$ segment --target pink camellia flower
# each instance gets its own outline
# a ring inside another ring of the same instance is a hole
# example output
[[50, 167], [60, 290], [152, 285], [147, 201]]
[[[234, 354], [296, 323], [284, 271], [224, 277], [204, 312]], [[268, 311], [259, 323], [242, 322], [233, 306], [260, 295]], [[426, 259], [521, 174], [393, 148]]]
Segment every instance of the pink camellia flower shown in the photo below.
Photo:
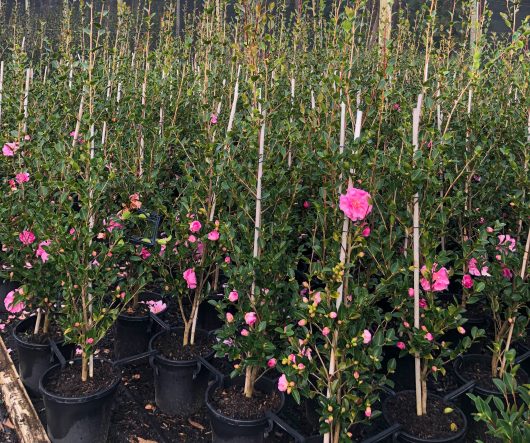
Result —
[[267, 363], [267, 366], [270, 368], [274, 368], [276, 366], [277, 362], [278, 361], [274, 358], [270, 358]]
[[322, 330], [322, 334], [325, 336], [329, 335], [330, 331], [331, 330], [327, 327], [324, 327]]
[[356, 380], [358, 380], [360, 376], [359, 372], [358, 371], [354, 371], [353, 375]]
[[299, 363], [297, 366], [298, 371], [299, 370], [303, 370], [305, 369], [305, 365], [303, 363]]
[[369, 330], [365, 329], [363, 332], [362, 336], [363, 338], [363, 342], [364, 344], [368, 344], [370, 343], [372, 339], [372, 335]]
[[414, 288], [410, 288], [409, 287], [408, 292], [409, 297], [414, 297]]
[[20, 173], [16, 174], [15, 178], [17, 183], [20, 184], [25, 183], [29, 181], [30, 177], [29, 173], [25, 172]]
[[7, 157], [12, 157], [19, 148], [19, 143], [17, 142], [11, 142], [3, 145], [2, 154]]
[[86, 341], [86, 343], [90, 345], [94, 343], [94, 339], [92, 338], [88, 338]]
[[397, 346], [400, 350], [404, 350], [406, 347], [405, 343], [401, 341], [399, 341], [398, 343], [397, 341]]
[[90, 266], [97, 267], [100, 265], [100, 264], [97, 259], [94, 259], [90, 264], [92, 265]]
[[488, 233], [493, 233], [494, 231], [495, 230], [491, 227], [487, 227], [486, 230]]
[[189, 228], [191, 232], [196, 233], [200, 230], [202, 226], [200, 222], [197, 220], [195, 220], [190, 223]]
[[280, 378], [278, 380], [278, 389], [280, 392], [284, 392], [287, 391], [288, 385], [288, 381], [285, 375], [286, 374], [282, 374]]
[[74, 235], [76, 232], [75, 228], [70, 228], [69, 233], [70, 235]]
[[32, 231], [23, 230], [19, 235], [19, 239], [24, 245], [28, 245], [32, 244], [35, 240], [35, 236]]
[[409, 328], [410, 326], [410, 324], [406, 321], [404, 321], [403, 324], [404, 327]]
[[5, 330], [5, 326], [7, 326], [3, 323], [0, 323], [0, 331], [4, 332], [3, 331]]
[[209, 233], [208, 234], [207, 238], [211, 241], [216, 241], [218, 240], [220, 236], [218, 231], [214, 230]]
[[246, 329], [242, 329], [241, 334], [241, 335], [246, 337], [247, 336], [249, 335], [249, 331]]
[[115, 229], [122, 229], [123, 227], [123, 225], [114, 220], [111, 220], [107, 223], [104, 222], [105, 225], [106, 223], [106, 228], [108, 232], [112, 232]]
[[130, 204], [130, 208], [133, 209], [140, 209], [142, 205], [142, 203], [139, 199], [139, 194], [137, 193], [135, 193], [129, 196]]
[[498, 235], [499, 243], [497, 247], [498, 251], [504, 249], [500, 247], [502, 247], [506, 248], [507, 247], [509, 251], [514, 252], [516, 249], [516, 240], [509, 235]]
[[188, 240], [191, 243], [195, 243], [197, 240], [197, 238], [193, 235], [189, 235]]
[[31, 136], [28, 134], [27, 133], [24, 137], [24, 140], [27, 141], [31, 141]]
[[368, 238], [371, 232], [371, 230], [369, 226], [367, 226], [363, 229], [362, 234], [362, 236], [366, 238], [367, 236]]
[[434, 263], [430, 273], [431, 274], [432, 286], [430, 281], [426, 278], [429, 273], [426, 268], [426, 266], [421, 267], [421, 272], [423, 277], [420, 281], [422, 288], [426, 291], [430, 291], [434, 292], [443, 291], [447, 289], [449, 285], [449, 281], [448, 272], [446, 268], [442, 267], [437, 271], [437, 263]]
[[312, 297], [315, 305], [317, 306], [321, 301], [321, 296], [320, 292], [315, 292]]
[[75, 355], [77, 356], [81, 356], [82, 354], [82, 349], [79, 347], [77, 347], [75, 351]]
[[357, 221], [362, 220], [371, 212], [373, 207], [370, 203], [371, 197], [369, 193], [361, 189], [349, 187], [346, 194], [340, 195], [339, 206], [346, 216], [353, 221]]
[[140, 253], [140, 257], [144, 260], [145, 260], [151, 256], [151, 254], [147, 248], [143, 247]]
[[512, 279], [513, 275], [512, 271], [508, 268], [504, 266], [502, 269], [502, 273], [503, 277], [507, 279], [508, 280]]
[[11, 179], [8, 181], [11, 191], [16, 191], [17, 189], [17, 188], [15, 180]]
[[150, 312], [154, 314], [158, 314], [166, 310], [167, 306], [163, 301], [164, 300], [153, 301], [155, 300], [149, 300], [151, 301], [147, 301], [147, 305], [149, 306]]
[[433, 372], [437, 372], [438, 370], [437, 366], [434, 366], [434, 364], [431, 368], [431, 369]]
[[302, 319], [298, 321], [298, 326], [301, 326], [302, 327], [306, 325], [307, 324], [307, 320], [306, 319]]
[[48, 239], [48, 241], [42, 242], [38, 245], [38, 247], [36, 251], [36, 256], [41, 259], [43, 263], [46, 263], [49, 258], [49, 254], [42, 247], [47, 246], [51, 243]]
[[226, 315], [226, 320], [228, 323], [232, 323], [234, 320], [234, 315], [229, 312], [227, 312]]
[[230, 302], [234, 303], [235, 302], [238, 300], [238, 292], [236, 290], [232, 290], [229, 294], [228, 298]]
[[167, 248], [167, 246], [165, 245], [161, 245], [159, 255], [160, 256], [162, 257], [164, 254]]
[[434, 337], [433, 337], [432, 333], [428, 332], [425, 336], [425, 338], [429, 341], [433, 341]]
[[13, 314], [16, 314], [24, 310], [25, 306], [24, 302], [19, 302], [15, 304], [14, 305], [15, 292], [19, 292], [18, 288], [17, 290], [10, 291], [10, 292], [6, 294], [4, 301], [4, 305], [7, 311]]
[[190, 268], [183, 272], [183, 277], [185, 280], [189, 289], [195, 289], [197, 286], [197, 282], [196, 275], [194, 269]]
[[252, 326], [256, 323], [257, 319], [257, 316], [255, 312], [249, 312], [244, 315], [244, 319], [246, 323], [250, 326]]
[[211, 113], [210, 120], [210, 122], [213, 126], [213, 124], [217, 124], [218, 120], [218, 115], [215, 113]]
[[458, 332], [463, 335], [464, 333], [465, 335], [466, 331], [464, 327], [460, 326], [458, 326], [457, 329]]
[[224, 261], [226, 264], [230, 264], [231, 263], [231, 259], [228, 255], [227, 257], [225, 257]]
[[474, 282], [472, 278], [469, 274], [465, 274], [463, 277], [462, 281], [462, 285], [466, 288], [469, 289], [473, 287]]
[[369, 418], [370, 416], [371, 418], [372, 412], [371, 408], [369, 405], [367, 408], [366, 406], [365, 412], [365, 416]]
[[419, 307], [423, 309], [426, 309], [427, 307], [427, 301], [423, 298], [422, 297], [419, 301]]
[[296, 363], [296, 356], [293, 354], [289, 354], [287, 358], [288, 358], [288, 361], [294, 364]]
[[329, 316], [331, 319], [335, 319], [337, 317], [337, 313], [333, 311], [329, 314]]
[[303, 204], [303, 208], [305, 209], [309, 209], [310, 205], [310, 202], [308, 201], [304, 201]]

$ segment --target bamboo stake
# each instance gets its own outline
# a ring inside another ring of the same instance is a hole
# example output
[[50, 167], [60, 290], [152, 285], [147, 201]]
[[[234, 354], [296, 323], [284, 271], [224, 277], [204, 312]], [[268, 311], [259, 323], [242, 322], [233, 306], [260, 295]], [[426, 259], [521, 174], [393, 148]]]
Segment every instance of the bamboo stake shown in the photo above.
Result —
[[24, 116], [23, 133], [26, 134], [27, 132], [27, 120], [29, 112], [28, 109], [29, 97], [29, 93], [31, 74], [31, 68], [27, 68], [26, 73], [25, 89], [24, 98]]
[[[420, 329], [419, 295], [420, 275], [420, 243], [419, 220], [420, 216], [419, 211], [419, 194], [417, 191], [413, 198], [413, 256], [414, 278], [414, 327]], [[423, 415], [422, 400], [421, 369], [421, 363], [419, 354], [417, 352], [415, 356], [415, 377], [416, 399], [416, 408], [418, 417]], [[420, 115], [420, 108], [414, 108], [413, 113], [413, 141], [414, 153], [417, 152], [419, 143], [418, 142]]]
[[[295, 81], [294, 77], [292, 78], [291, 79], [291, 113], [290, 122], [292, 123], [293, 120], [292, 115], [294, 108], [295, 87]], [[288, 168], [291, 168], [292, 164], [292, 151], [291, 144], [289, 144], [288, 155]]]
[[0, 126], [2, 122], [2, 110], [3, 90], [3, 86], [4, 68], [4, 60], [0, 61]]

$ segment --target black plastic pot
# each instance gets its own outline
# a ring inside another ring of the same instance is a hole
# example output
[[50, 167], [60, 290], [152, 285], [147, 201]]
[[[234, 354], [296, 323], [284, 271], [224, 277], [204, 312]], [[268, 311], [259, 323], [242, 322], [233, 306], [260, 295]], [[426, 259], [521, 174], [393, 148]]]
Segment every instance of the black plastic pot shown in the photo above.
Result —
[[[177, 361], [169, 359], [158, 353], [149, 359], [154, 372], [155, 401], [160, 410], [169, 415], [187, 416], [193, 414], [203, 406], [205, 392], [207, 387], [210, 374], [199, 359], [184, 361]], [[155, 342], [161, 335], [169, 333], [169, 331], [162, 331], [153, 336], [149, 344], [149, 351], [156, 351]], [[196, 335], [208, 335], [207, 331], [197, 328]], [[213, 350], [203, 358], [209, 361], [213, 356], [215, 351]], [[183, 331], [183, 328], [175, 328], [170, 331]]]
[[[253, 420], [240, 420], [231, 418], [224, 415], [219, 412], [211, 401], [213, 394], [221, 382], [225, 386], [237, 385], [242, 387], [244, 383], [244, 378], [240, 377], [239, 378], [227, 379], [210, 384], [206, 392], [206, 402], [212, 430], [212, 443], [260, 443], [264, 442], [264, 435], [271, 431], [274, 423], [269, 414], [262, 418]], [[272, 392], [276, 387], [275, 383], [268, 379], [260, 378], [256, 384], [256, 388], [264, 392]], [[281, 403], [277, 411], [269, 411], [273, 414], [277, 414], [283, 406], [285, 399], [283, 393], [279, 393], [281, 396]]]
[[[77, 397], [63, 397], [52, 393], [46, 390], [47, 379], [53, 372], [61, 370], [61, 365], [56, 365], [46, 371], [41, 378], [39, 387], [43, 398], [46, 412], [47, 432], [52, 443], [99, 443], [106, 442], [110, 424], [112, 406], [117, 389], [121, 380], [118, 374], [110, 386], [93, 394]], [[93, 364], [98, 365], [112, 363], [101, 359], [95, 359]], [[79, 364], [80, 358], [73, 362]]]
[[[452, 405], [453, 410], [459, 414], [464, 424], [459, 430], [449, 437], [432, 439], [425, 439], [414, 436], [402, 430], [398, 430], [392, 435], [392, 442], [420, 443], [464, 443], [466, 440], [466, 435], [468, 428], [468, 423], [465, 414], [458, 408]], [[439, 399], [447, 403], [449, 403], [455, 398], [468, 391], [472, 386], [468, 384], [454, 392], [449, 394], [443, 398], [430, 393], [429, 394], [429, 398], [434, 398]], [[385, 400], [382, 407], [383, 417], [390, 427], [391, 426], [398, 424], [390, 419], [387, 400]], [[401, 391], [404, 392], [414, 392], [412, 391]]]
[[[114, 326], [115, 337], [114, 342], [114, 355], [116, 359], [121, 359], [146, 352], [148, 348], [149, 342], [154, 332], [152, 316], [148, 314], [141, 316], [128, 315], [124, 312], [119, 314]], [[140, 294], [140, 301], [153, 300], [160, 300], [161, 296], [155, 293], [148, 292]]]
[[18, 288], [20, 285], [19, 283], [10, 281], [0, 280], [0, 313], [4, 313], [7, 312], [4, 302], [6, 295], [10, 292]]
[[[56, 359], [50, 344], [42, 344], [30, 343], [22, 340], [18, 334], [28, 331], [33, 331], [36, 320], [36, 316], [31, 316], [19, 322], [13, 330], [13, 337], [15, 342], [18, 355], [18, 370], [20, 378], [28, 391], [34, 395], [39, 395], [39, 381], [42, 375], [52, 366], [57, 363]], [[61, 341], [56, 343], [65, 357], [69, 358], [72, 350], [74, 346], [64, 346], [64, 342]]]
[[225, 296], [222, 294], [216, 294], [210, 296], [199, 305], [197, 320], [197, 326], [205, 330], [210, 331], [218, 329], [225, 323], [219, 318], [218, 313], [216, 309], [213, 305], [209, 303], [209, 300], [220, 300]]

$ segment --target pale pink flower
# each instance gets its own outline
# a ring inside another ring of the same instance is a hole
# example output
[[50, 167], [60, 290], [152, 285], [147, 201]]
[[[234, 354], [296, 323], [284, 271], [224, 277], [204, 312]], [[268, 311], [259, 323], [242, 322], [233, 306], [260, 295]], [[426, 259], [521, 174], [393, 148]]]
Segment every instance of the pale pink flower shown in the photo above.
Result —
[[218, 231], [214, 230], [209, 233], [208, 234], [207, 238], [211, 241], [216, 241], [218, 240], [220, 236]]
[[329, 335], [330, 331], [331, 330], [327, 327], [324, 327], [322, 330], [322, 334], [325, 336]]
[[27, 141], [31, 141], [31, 136], [28, 134], [27, 133], [24, 137], [24, 140]]
[[2, 154], [7, 157], [12, 157], [19, 148], [19, 143], [17, 142], [11, 142], [3, 145]]
[[142, 203], [139, 199], [139, 194], [137, 193], [135, 193], [129, 196], [130, 204], [130, 208], [133, 209], [140, 209], [142, 205]]
[[183, 277], [185, 280], [189, 289], [195, 289], [197, 286], [197, 282], [196, 275], [194, 269], [190, 268], [183, 272]]
[[458, 326], [457, 329], [458, 332], [463, 335], [464, 333], [465, 335], [466, 331], [464, 327], [460, 326]]
[[49, 254], [42, 248], [45, 246], [49, 246], [50, 242], [49, 239], [48, 241], [42, 242], [38, 245], [38, 247], [36, 251], [36, 256], [41, 259], [43, 263], [46, 263], [49, 258]]
[[149, 300], [151, 301], [147, 301], [147, 305], [149, 306], [150, 312], [156, 315], [166, 310], [167, 306], [163, 301], [164, 300], [153, 301], [155, 300]]
[[35, 236], [32, 231], [23, 230], [19, 235], [19, 239], [23, 245], [28, 245], [32, 244], [35, 240]]
[[470, 274], [474, 276], [491, 276], [488, 272], [489, 267], [485, 266], [483, 266], [480, 271], [477, 266], [477, 259], [475, 258], [471, 258], [468, 263], [469, 270], [469, 274]]
[[433, 337], [432, 333], [428, 332], [425, 336], [425, 338], [429, 341], [433, 341], [434, 337]]
[[354, 371], [353, 375], [356, 380], [358, 380], [360, 376], [359, 372], [358, 371]]
[[335, 319], [337, 317], [337, 313], [333, 311], [329, 314], [329, 316], [331, 319]]
[[409, 287], [408, 292], [409, 297], [414, 297], [414, 288], [410, 288]]
[[19, 313], [19, 312], [23, 311], [25, 307], [25, 303], [21, 301], [15, 304], [14, 305], [15, 292], [19, 292], [18, 289], [16, 290], [10, 291], [5, 297], [4, 301], [4, 305], [7, 311], [13, 314]]
[[241, 335], [246, 337], [247, 336], [249, 335], [249, 331], [246, 329], [242, 329], [241, 331]]
[[234, 320], [234, 315], [229, 312], [227, 312], [226, 315], [226, 320], [228, 323], [232, 323]]
[[404, 327], [409, 328], [410, 326], [410, 324], [406, 321], [404, 321], [403, 324]]
[[[107, 223], [106, 228], [108, 232], [112, 232], [115, 229], [122, 229], [123, 227], [123, 225], [114, 220], [111, 220]], [[105, 225], [105, 222], [104, 223]]]
[[406, 347], [405, 343], [401, 341], [399, 341], [398, 343], [397, 341], [397, 346], [400, 350], [404, 350]]
[[491, 227], [487, 227], [486, 230], [488, 233], [493, 233], [494, 231], [495, 230]]
[[469, 274], [465, 274], [463, 277], [462, 281], [462, 285], [466, 288], [469, 289], [473, 287], [474, 282], [472, 278]]
[[288, 385], [288, 381], [285, 375], [286, 374], [282, 374], [280, 378], [278, 380], [278, 389], [280, 392], [284, 392], [287, 391]]
[[15, 178], [17, 183], [20, 184], [28, 182], [30, 178], [30, 176], [28, 172], [24, 172], [16, 174]]
[[272, 358], [268, 360], [267, 365], [270, 368], [274, 368], [276, 365], [277, 364], [277, 360], [274, 358]]
[[82, 354], [82, 349], [79, 347], [77, 347], [75, 351], [75, 355], [77, 356], [81, 356]]
[[92, 338], [88, 338], [87, 340], [86, 338], [86, 343], [90, 345], [94, 343], [94, 339]]
[[362, 220], [371, 212], [373, 207], [370, 203], [371, 197], [369, 193], [361, 189], [349, 187], [346, 194], [340, 195], [339, 206], [346, 216], [353, 221], [357, 221]]
[[302, 319], [298, 321], [298, 326], [301, 326], [302, 327], [306, 325], [307, 324], [307, 320], [306, 319]]
[[315, 292], [312, 297], [315, 305], [318, 305], [321, 301], [321, 296], [320, 292]]
[[196, 233], [200, 230], [202, 226], [200, 222], [197, 220], [195, 220], [190, 223], [189, 228], [191, 232]]
[[299, 370], [303, 370], [305, 369], [305, 365], [303, 363], [299, 363], [297, 366], [298, 371]]
[[497, 249], [501, 249], [501, 246], [506, 247], [509, 249], [507, 250], [514, 252], [516, 249], [516, 240], [509, 235], [498, 235], [499, 243]]
[[430, 281], [426, 278], [429, 273], [426, 268], [426, 266], [421, 267], [421, 272], [423, 277], [420, 281], [422, 288], [426, 291], [430, 291], [434, 292], [443, 291], [447, 289], [449, 285], [449, 278], [447, 269], [444, 266], [437, 270], [437, 263], [434, 263], [430, 273], [431, 274], [432, 286]]
[[188, 240], [191, 243], [195, 243], [197, 240], [197, 238], [193, 235], [189, 235]]
[[229, 294], [228, 298], [231, 303], [236, 302], [238, 299], [238, 292], [236, 290], [232, 290]]
[[159, 256], [163, 256], [167, 248], [167, 246], [165, 245], [161, 245], [160, 252], [159, 251]]
[[365, 416], [369, 418], [370, 416], [371, 418], [372, 412], [371, 408], [369, 405], [367, 408], [366, 406], [365, 412]]
[[91, 266], [96, 267], [98, 267], [100, 264], [97, 259], [95, 259], [91, 262]]
[[362, 336], [363, 338], [363, 342], [364, 344], [368, 344], [370, 343], [372, 339], [372, 335], [369, 330], [365, 329], [363, 332]]
[[74, 235], [76, 232], [75, 228], [70, 228], [69, 233], [70, 235]]
[[249, 312], [244, 315], [244, 319], [246, 323], [250, 326], [252, 326], [256, 323], [257, 319], [257, 316], [255, 312]]
[[213, 126], [213, 124], [217, 124], [218, 120], [218, 115], [215, 113], [211, 113], [210, 120], [210, 122]]
[[287, 357], [290, 362], [294, 364], [296, 363], [296, 356], [293, 354], [289, 354], [288, 357]]
[[4, 332], [3, 331], [5, 330], [5, 326], [7, 326], [3, 323], [0, 323], [0, 331]]
[[224, 261], [226, 264], [230, 264], [231, 263], [231, 259], [228, 255], [227, 257], [225, 257]]

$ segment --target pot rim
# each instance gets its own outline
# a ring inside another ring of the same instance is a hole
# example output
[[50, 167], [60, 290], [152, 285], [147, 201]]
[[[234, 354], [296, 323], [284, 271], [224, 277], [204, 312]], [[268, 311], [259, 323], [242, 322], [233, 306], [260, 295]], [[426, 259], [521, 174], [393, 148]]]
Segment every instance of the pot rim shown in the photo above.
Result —
[[[197, 365], [198, 361], [198, 357], [190, 360], [173, 360], [166, 357], [159, 351], [155, 349], [153, 345], [156, 339], [162, 335], [171, 332], [185, 329], [182, 327], [173, 327], [169, 330], [164, 330], [160, 331], [153, 336], [149, 341], [148, 351], [156, 350], [159, 352], [154, 355], [154, 360], [160, 363], [170, 366], [193, 366]], [[215, 349], [210, 349], [212, 350], [205, 355], [199, 356], [209, 361], [215, 354]], [[196, 333], [201, 332], [208, 336], [210, 332], [201, 328], [197, 328]]]
[[[12, 330], [12, 334], [13, 338], [18, 346], [23, 347], [29, 349], [42, 350], [48, 351], [51, 346], [47, 342], [46, 344], [32, 343], [24, 340], [18, 336], [17, 332], [21, 332], [19, 329], [22, 324], [26, 322], [29, 324], [34, 320], [36, 321], [36, 316], [37, 315], [33, 314], [24, 319], [19, 321]], [[64, 344], [64, 338], [58, 341], [54, 340], [57, 345], [60, 345]]]
[[[418, 437], [402, 430], [398, 431], [398, 432], [410, 441], [429, 443], [447, 443], [460, 440], [461, 438], [465, 436], [468, 430], [468, 422], [467, 418], [461, 409], [452, 404], [454, 411], [457, 411], [459, 415], [462, 419], [464, 424], [462, 428], [452, 436], [444, 438], [440, 438], [426, 439]], [[392, 423], [389, 419], [384, 406], [388, 399], [394, 397], [390, 396], [382, 402], [382, 414], [387, 424], [390, 426], [397, 422]], [[443, 401], [448, 404], [452, 402], [444, 401], [443, 398], [435, 394], [429, 394], [428, 398], [435, 398]], [[396, 393], [394, 396], [403, 393], [416, 392], [412, 390], [404, 390]]]
[[[50, 372], [62, 367], [59, 363], [51, 367], [43, 374], [39, 380], [39, 391], [43, 397], [51, 400], [57, 403], [66, 404], [76, 404], [85, 403], [105, 397], [115, 391], [121, 381], [121, 377], [117, 374], [113, 383], [104, 389], [91, 394], [75, 397], [65, 397], [49, 392], [44, 386], [44, 380]], [[94, 361], [107, 363], [113, 367], [111, 360], [100, 358], [95, 358]], [[66, 363], [69, 364], [80, 362], [81, 358], [77, 358]]]
[[[229, 425], [240, 427], [252, 427], [262, 425], [268, 421], [269, 417], [265, 415], [261, 418], [249, 420], [232, 418], [225, 415], [216, 410], [210, 400], [210, 395], [223, 383], [217, 382], [215, 383], [211, 383], [208, 387], [205, 394], [205, 403], [208, 409], [208, 411], [218, 419]], [[271, 410], [272, 413], [277, 414], [283, 408], [285, 401], [285, 393], [278, 391], [281, 400], [279, 406], [275, 410]], [[242, 378], [240, 377], [231, 380], [237, 382]]]

